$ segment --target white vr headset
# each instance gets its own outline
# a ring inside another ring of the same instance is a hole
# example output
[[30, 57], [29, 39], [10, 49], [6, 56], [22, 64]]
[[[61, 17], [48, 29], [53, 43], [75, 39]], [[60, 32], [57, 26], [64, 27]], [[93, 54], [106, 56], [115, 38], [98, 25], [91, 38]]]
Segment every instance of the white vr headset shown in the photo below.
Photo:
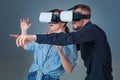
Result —
[[90, 19], [90, 16], [92, 15], [86, 14], [81, 14], [80, 12], [66, 11], [62, 11], [59, 17], [59, 15], [52, 14], [52, 12], [44, 12], [40, 13], [39, 20], [41, 22], [54, 22], [58, 23], [60, 21], [67, 22], [76, 21], [80, 21], [82, 19]]
[[52, 14], [52, 12], [41, 12], [39, 17], [39, 21], [42, 22], [49, 22], [47, 23], [52, 22], [58, 23], [60, 20], [60, 19], [59, 15]]
[[80, 21], [82, 19], [90, 19], [90, 16], [92, 15], [88, 14], [82, 14], [79, 12], [67, 11], [63, 11], [62, 13], [61, 11], [60, 17], [61, 21], [66, 22], [76, 21]]

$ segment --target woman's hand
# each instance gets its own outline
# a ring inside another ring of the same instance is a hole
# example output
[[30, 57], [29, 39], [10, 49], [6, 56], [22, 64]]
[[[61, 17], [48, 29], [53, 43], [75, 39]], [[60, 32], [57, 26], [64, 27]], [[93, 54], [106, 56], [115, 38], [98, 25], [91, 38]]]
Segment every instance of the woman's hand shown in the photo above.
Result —
[[30, 19], [28, 18], [26, 19], [20, 19], [20, 23], [21, 33], [23, 34], [27, 34], [27, 30], [29, 29], [32, 24], [30, 23]]

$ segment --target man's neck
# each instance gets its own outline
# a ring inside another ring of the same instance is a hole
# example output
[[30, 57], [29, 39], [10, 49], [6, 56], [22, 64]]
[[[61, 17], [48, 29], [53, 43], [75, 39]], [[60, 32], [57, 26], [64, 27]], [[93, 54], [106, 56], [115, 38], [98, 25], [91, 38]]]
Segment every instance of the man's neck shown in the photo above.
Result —
[[85, 19], [83, 22], [83, 26], [82, 24], [83, 28], [90, 20], [89, 19]]

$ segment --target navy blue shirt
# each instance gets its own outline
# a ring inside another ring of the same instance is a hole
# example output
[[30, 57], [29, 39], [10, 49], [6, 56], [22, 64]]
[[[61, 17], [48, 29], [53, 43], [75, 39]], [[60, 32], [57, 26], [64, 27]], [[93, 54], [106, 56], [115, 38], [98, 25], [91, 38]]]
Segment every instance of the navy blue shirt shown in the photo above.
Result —
[[105, 32], [100, 28], [96, 25], [91, 23], [92, 22], [88, 22], [83, 28], [75, 32], [67, 33], [59, 33], [47, 34], [43, 34], [37, 35], [37, 41], [35, 41], [41, 44], [45, 44], [43, 43], [47, 44], [60, 45], [65, 46], [63, 45], [74, 44], [78, 44], [76, 45], [80, 48], [81, 52], [81, 56], [84, 62], [84, 64], [87, 69], [86, 74], [87, 72], [87, 76], [85, 80], [113, 80], [112, 73], [111, 75], [112, 71], [112, 63], [111, 52], [106, 36]]

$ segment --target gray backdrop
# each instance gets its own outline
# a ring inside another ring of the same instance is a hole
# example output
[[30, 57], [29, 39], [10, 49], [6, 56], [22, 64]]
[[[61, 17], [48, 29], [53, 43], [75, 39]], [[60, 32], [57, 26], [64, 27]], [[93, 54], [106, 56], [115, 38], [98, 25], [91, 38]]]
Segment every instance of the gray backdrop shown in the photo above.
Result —
[[[28, 70], [31, 64], [33, 59], [33, 55], [26, 51], [21, 48], [17, 48], [15, 44], [15, 39], [9, 37], [9, 34], [14, 33], [20, 34], [20, 30], [19, 26], [20, 26], [19, 22], [20, 18], [23, 18], [30, 17], [32, 24], [32, 26], [29, 31], [30, 34], [35, 34], [42, 33], [48, 30], [49, 29], [48, 24], [44, 23], [40, 23], [38, 19], [39, 17], [39, 13], [43, 11], [47, 11], [56, 8], [63, 9], [67, 9], [78, 3], [82, 3], [86, 4], [90, 6], [92, 10], [92, 22], [97, 24], [106, 32], [108, 40], [110, 44], [112, 52], [113, 64], [113, 72], [114, 80], [119, 80], [120, 78], [120, 61], [119, 56], [120, 56], [119, 52], [120, 46], [120, 30], [120, 24], [119, 26], [120, 20], [120, 8], [119, 10], [120, 4], [119, 6], [120, 1], [118, 0], [0, 0], [0, 80], [26, 80]], [[77, 61], [77, 65], [72, 74], [69, 75], [65, 73], [61, 78], [61, 80], [84, 80], [85, 76], [86, 76], [85, 69], [85, 68], [81, 59], [80, 55], [79, 53], [79, 58]], [[71, 26], [70, 22], [68, 25]], [[72, 30], [70, 26], [71, 32]]]

